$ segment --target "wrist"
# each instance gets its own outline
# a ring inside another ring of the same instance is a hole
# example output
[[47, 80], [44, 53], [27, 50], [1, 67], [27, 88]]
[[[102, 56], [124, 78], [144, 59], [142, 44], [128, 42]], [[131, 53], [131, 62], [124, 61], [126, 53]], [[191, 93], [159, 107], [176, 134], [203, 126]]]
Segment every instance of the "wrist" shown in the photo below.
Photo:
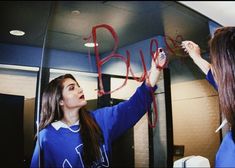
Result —
[[200, 61], [202, 58], [199, 54], [197, 55], [192, 56], [193, 61], [196, 62]]
[[152, 87], [156, 85], [158, 81], [160, 76], [161, 70], [157, 68], [153, 69], [155, 70], [150, 71], [149, 76], [149, 80], [148, 81], [150, 86]]

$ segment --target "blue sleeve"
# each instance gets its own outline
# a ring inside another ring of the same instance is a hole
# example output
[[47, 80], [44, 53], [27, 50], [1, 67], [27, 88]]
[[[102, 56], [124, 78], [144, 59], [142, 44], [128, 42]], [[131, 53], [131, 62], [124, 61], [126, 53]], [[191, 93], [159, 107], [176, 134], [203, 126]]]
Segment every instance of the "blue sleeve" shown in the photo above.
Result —
[[47, 152], [45, 152], [44, 140], [45, 138], [45, 130], [42, 130], [39, 134], [39, 138], [37, 140], [33, 154], [30, 166], [30, 168], [48, 167], [51, 167], [53, 165], [52, 162], [50, 154]]
[[157, 88], [157, 86], [153, 87], [149, 87], [144, 83], [139, 87], [138, 87], [134, 94], [129, 98], [129, 100], [124, 101], [116, 105], [111, 107], [107, 107], [100, 109], [95, 112], [96, 119], [99, 124], [104, 132], [104, 136], [108, 136], [112, 139], [110, 140], [112, 141], [118, 137], [128, 129], [134, 126], [145, 113], [150, 110], [152, 101], [152, 96], [151, 89], [154, 92]]
[[39, 162], [40, 148], [38, 143], [40, 142], [37, 140], [35, 148], [33, 154], [30, 167], [31, 168], [39, 167]]
[[218, 87], [216, 83], [212, 74], [211, 69], [210, 69], [207, 74], [206, 77], [206, 78], [211, 85], [217, 90], [218, 90]]

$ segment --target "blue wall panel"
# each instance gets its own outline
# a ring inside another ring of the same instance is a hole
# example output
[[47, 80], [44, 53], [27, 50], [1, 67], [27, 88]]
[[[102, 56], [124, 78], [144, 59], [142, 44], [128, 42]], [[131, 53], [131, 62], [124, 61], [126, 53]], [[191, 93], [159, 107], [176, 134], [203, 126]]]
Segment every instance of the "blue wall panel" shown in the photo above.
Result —
[[4, 44], [0, 43], [0, 63], [3, 64], [17, 65], [28, 66], [39, 66], [40, 64], [42, 50], [41, 48], [26, 46], [10, 44]]
[[[52, 68], [65, 69], [82, 71], [91, 72], [96, 72], [96, 65], [94, 56], [90, 55], [89, 57], [87, 53], [87, 55], [74, 52], [65, 51], [52, 49], [45, 49], [45, 53], [44, 58], [45, 62], [43, 66]], [[11, 44], [4, 44], [0, 43], [0, 64], [16, 65], [25, 66], [39, 67], [41, 63], [42, 52], [42, 48], [39, 47], [35, 47]]]

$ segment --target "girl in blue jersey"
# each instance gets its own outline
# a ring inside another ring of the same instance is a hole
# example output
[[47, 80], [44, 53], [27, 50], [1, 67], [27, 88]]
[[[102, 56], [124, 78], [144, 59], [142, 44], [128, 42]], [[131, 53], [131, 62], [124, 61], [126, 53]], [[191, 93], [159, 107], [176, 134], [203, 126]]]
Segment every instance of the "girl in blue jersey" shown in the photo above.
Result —
[[230, 127], [230, 129], [225, 136], [216, 155], [215, 167], [235, 167], [235, 27], [223, 27], [216, 30], [213, 37], [209, 43], [210, 50], [211, 64], [202, 58], [200, 54], [200, 50], [199, 46], [191, 41], [184, 41], [181, 46], [188, 52], [190, 56], [193, 60], [201, 69], [207, 76], [207, 80], [218, 90], [219, 98], [220, 108], [224, 115]]
[[152, 91], [155, 91], [157, 87], [156, 84], [159, 78], [161, 69], [159, 69], [157, 65], [163, 65], [166, 61], [166, 57], [157, 57], [156, 64], [152, 60], [151, 68], [149, 72], [149, 80], [146, 80], [136, 91], [130, 99], [112, 107], [106, 107], [90, 112], [86, 110], [87, 101], [85, 99], [83, 91], [73, 76], [69, 74], [63, 75], [52, 80], [48, 85], [43, 93], [42, 100], [42, 105], [41, 118], [39, 128], [40, 131], [37, 137], [37, 142], [34, 151], [31, 163], [31, 167], [110, 167], [110, 161], [111, 145], [114, 140], [128, 129], [134, 126], [150, 107], [152, 102]]

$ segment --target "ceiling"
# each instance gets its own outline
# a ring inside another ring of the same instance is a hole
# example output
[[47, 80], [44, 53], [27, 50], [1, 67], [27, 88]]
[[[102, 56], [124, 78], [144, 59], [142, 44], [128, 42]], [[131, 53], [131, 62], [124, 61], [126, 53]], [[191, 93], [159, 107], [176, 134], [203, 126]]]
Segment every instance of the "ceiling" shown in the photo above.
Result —
[[[177, 35], [181, 35], [185, 39], [189, 39], [198, 43], [202, 48], [202, 50], [206, 50], [209, 37], [208, 18], [175, 1], [0, 1], [0, 16], [1, 20], [0, 35], [0, 43], [5, 43], [43, 47], [44, 36], [46, 39], [45, 47], [62, 50], [84, 53], [88, 53], [88, 48], [84, 46], [85, 41], [84, 38], [91, 35], [92, 27], [102, 24], [110, 25], [118, 35], [119, 41], [118, 47], [122, 47], [159, 35], [167, 35], [174, 39]], [[111, 51], [114, 45], [114, 41], [110, 33], [105, 29], [99, 29], [97, 32], [97, 41], [99, 44], [99, 52], [102, 53]], [[17, 29], [25, 31], [26, 35], [19, 37], [13, 36], [8, 33], [13, 29]], [[47, 37], [45, 35], [48, 20], [48, 26]], [[72, 13], [74, 10], [79, 12]], [[93, 49], [89, 52], [93, 53]]]
[[234, 17], [235, 15], [235, 1], [177, 1], [182, 4], [202, 14], [215, 21], [219, 24], [223, 26], [233, 26], [235, 25], [235, 21]]

